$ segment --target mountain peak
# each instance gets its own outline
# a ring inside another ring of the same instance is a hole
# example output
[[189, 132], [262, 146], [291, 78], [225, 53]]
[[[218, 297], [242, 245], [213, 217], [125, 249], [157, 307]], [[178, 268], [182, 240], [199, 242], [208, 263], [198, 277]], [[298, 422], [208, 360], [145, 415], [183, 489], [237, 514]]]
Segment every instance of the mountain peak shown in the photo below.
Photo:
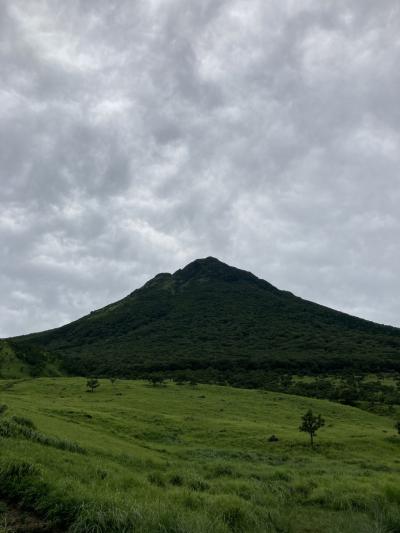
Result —
[[215, 265], [213, 266], [219, 265], [223, 265], [229, 268], [233, 268], [219, 260], [219, 259], [212, 256], [208, 256], [204, 258], [199, 258], [194, 260], [189, 263], [184, 267], [182, 268], [186, 268], [192, 265]]
[[217, 258], [210, 256], [203, 258], [199, 258], [191, 262], [182, 269], [179, 270], [184, 270], [189, 268], [192, 269], [219, 269], [223, 268], [230, 269], [234, 267], [232, 267], [224, 263]]
[[212, 256], [207, 257], [194, 260], [183, 268], [175, 272], [172, 276], [177, 280], [183, 281], [185, 282], [194, 279], [218, 279], [226, 281], [251, 280], [255, 281], [259, 279], [257, 277], [249, 272], [233, 267]]

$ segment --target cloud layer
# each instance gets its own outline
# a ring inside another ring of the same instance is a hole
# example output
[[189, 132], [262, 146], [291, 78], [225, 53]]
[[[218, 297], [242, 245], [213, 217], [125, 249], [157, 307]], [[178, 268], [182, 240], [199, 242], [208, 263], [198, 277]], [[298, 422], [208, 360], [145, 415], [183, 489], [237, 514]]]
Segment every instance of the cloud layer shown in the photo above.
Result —
[[320, 303], [380, 322], [400, 326], [399, 278], [400, 198], [400, 7], [390, 0], [329, 0], [270, 0], [152, 0], [44, 1], [5, 0], [0, 6], [0, 337], [58, 326], [129, 293], [159, 271], [174, 271], [195, 258], [213, 255], [233, 265], [250, 270], [274, 284]]

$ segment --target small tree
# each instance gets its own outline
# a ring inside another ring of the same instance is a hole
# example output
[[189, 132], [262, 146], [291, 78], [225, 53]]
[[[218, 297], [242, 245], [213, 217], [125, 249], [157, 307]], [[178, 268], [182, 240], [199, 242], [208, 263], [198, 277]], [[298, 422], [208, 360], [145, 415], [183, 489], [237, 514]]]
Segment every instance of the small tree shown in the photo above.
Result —
[[187, 380], [188, 380], [190, 386], [195, 387], [198, 385], [198, 380], [195, 372], [189, 372], [187, 376]]
[[395, 425], [395, 430], [396, 428], [398, 433], [400, 436], [400, 421], [398, 421]]
[[179, 372], [175, 373], [172, 379], [178, 385], [184, 385], [187, 381], [187, 377], [185, 372]]
[[89, 392], [94, 392], [96, 388], [100, 386], [100, 385], [99, 381], [95, 378], [89, 378], [87, 379], [87, 383], [86, 385]]
[[1, 416], [7, 411], [8, 407], [6, 404], [0, 404], [0, 416]]
[[321, 415], [315, 416], [310, 408], [302, 417], [302, 423], [299, 427], [299, 431], [308, 433], [310, 435], [310, 439], [311, 447], [314, 447], [314, 438], [318, 430], [325, 425], [325, 422]]
[[164, 385], [165, 383], [164, 377], [162, 375], [156, 374], [152, 374], [147, 378], [150, 383], [154, 386], [160, 385]]
[[116, 384], [117, 378], [115, 377], [110, 377], [109, 379], [112, 386], [114, 389], [115, 382]]

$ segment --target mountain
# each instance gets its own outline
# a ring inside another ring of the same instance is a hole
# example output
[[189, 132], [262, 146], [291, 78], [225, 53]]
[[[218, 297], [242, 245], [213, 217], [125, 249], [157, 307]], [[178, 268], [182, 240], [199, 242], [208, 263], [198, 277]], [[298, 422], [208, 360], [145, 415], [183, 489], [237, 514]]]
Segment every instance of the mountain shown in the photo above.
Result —
[[13, 339], [14, 344], [34, 345], [61, 358], [66, 368], [73, 373], [115, 374], [131, 377], [151, 371], [208, 370], [227, 374], [277, 370], [303, 372], [341, 371], [348, 369], [365, 371], [388, 370], [400, 370], [400, 329], [376, 324], [302, 299], [289, 292], [280, 290], [249, 272], [229, 266], [212, 257], [196, 260], [173, 274], [160, 273], [140, 288], [121, 300], [60, 328]]

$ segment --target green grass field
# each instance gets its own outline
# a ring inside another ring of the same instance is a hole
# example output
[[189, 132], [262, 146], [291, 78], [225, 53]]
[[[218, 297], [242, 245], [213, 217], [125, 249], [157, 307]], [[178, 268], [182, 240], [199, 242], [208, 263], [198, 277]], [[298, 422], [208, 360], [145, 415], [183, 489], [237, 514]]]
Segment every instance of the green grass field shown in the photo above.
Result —
[[[3, 499], [12, 500], [58, 524], [61, 531], [82, 532], [199, 532], [218, 533], [239, 532], [316, 532], [387, 533], [400, 531], [400, 437], [396, 435], [391, 419], [330, 402], [269, 392], [253, 391], [214, 386], [169, 385], [156, 387], [140, 381], [118, 381], [115, 386], [105, 379], [94, 393], [87, 393], [84, 378], [41, 378], [0, 382], [0, 404], [7, 404], [9, 410], [0, 418], [0, 489]], [[298, 431], [301, 415], [310, 407], [325, 418], [326, 426], [319, 431], [315, 450], [310, 449], [307, 435]], [[278, 437], [278, 442], [267, 442], [272, 433]], [[36, 427], [28, 428], [29, 419]]]

